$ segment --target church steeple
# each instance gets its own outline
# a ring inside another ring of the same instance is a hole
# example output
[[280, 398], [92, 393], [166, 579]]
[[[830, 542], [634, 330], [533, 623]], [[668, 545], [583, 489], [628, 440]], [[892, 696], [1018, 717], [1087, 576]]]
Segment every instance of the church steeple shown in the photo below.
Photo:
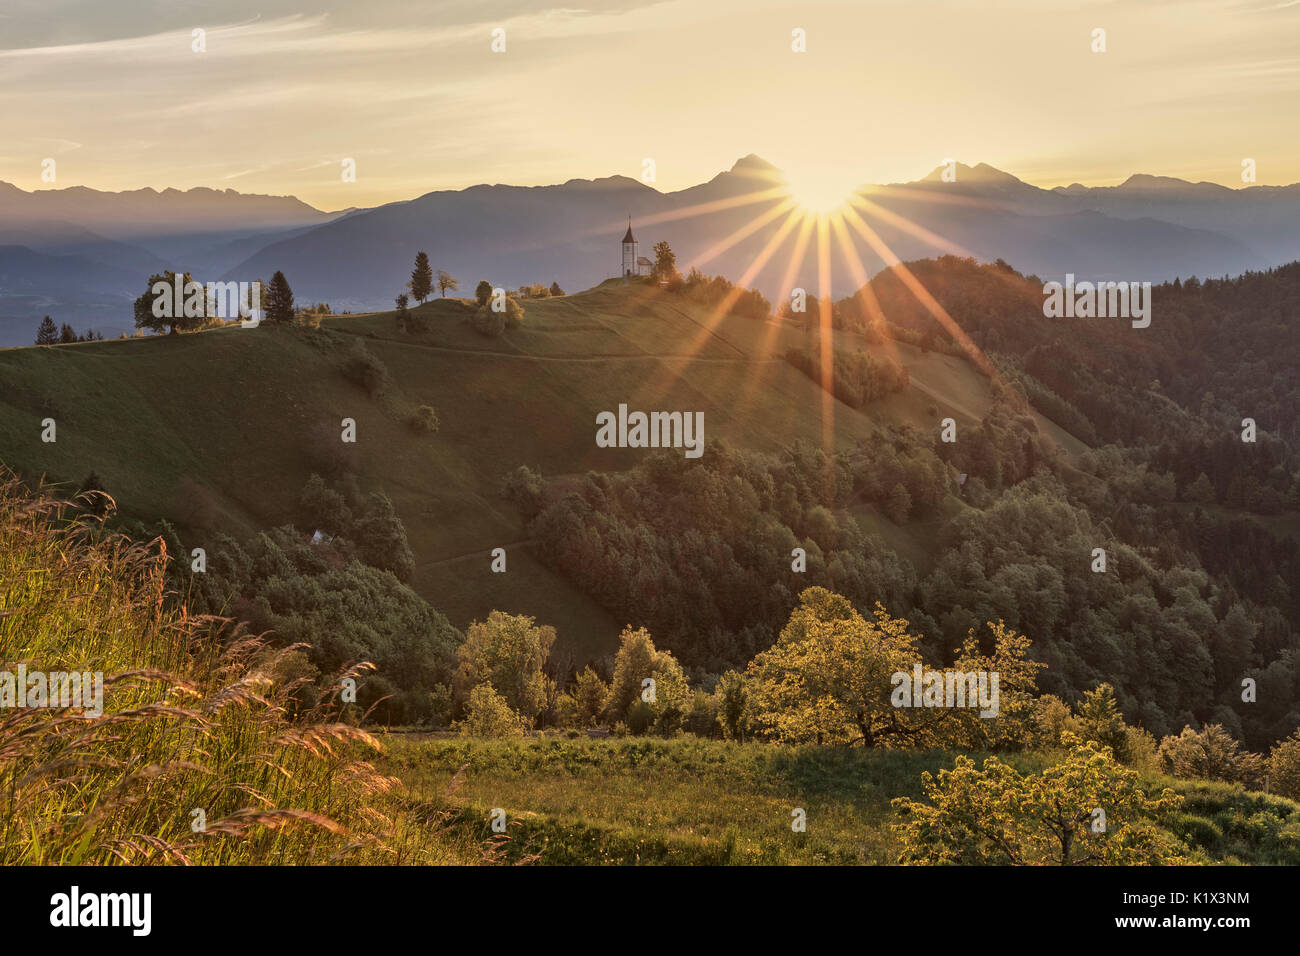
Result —
[[637, 252], [638, 244], [632, 232], [631, 221], [629, 216], [627, 230], [621, 244], [622, 256], [622, 265], [621, 272], [624, 277], [638, 275], [638, 257]]

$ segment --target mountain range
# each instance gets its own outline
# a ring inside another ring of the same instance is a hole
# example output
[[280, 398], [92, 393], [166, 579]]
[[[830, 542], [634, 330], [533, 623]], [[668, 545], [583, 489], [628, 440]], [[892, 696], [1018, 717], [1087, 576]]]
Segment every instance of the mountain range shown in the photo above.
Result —
[[[620, 271], [620, 242], [630, 217], [643, 257], [660, 240], [669, 241], [683, 270], [692, 265], [753, 285], [775, 301], [795, 286], [818, 290], [817, 236], [804, 243], [801, 262], [791, 261], [803, 227], [791, 221], [779, 169], [751, 154], [703, 184], [667, 193], [625, 175], [532, 187], [489, 185], [439, 191], [369, 209], [319, 210], [297, 199], [209, 189], [104, 192], [82, 187], [26, 191], [0, 181], [0, 345], [29, 344], [42, 315], [112, 336], [131, 328], [130, 304], [151, 274], [168, 268], [189, 272], [201, 281], [266, 279], [281, 269], [301, 302], [329, 301], [335, 311], [389, 308], [407, 280], [417, 250], [460, 280], [464, 295], [482, 278], [502, 287], [554, 281], [571, 291], [592, 286]], [[1177, 277], [1237, 274], [1300, 259], [1300, 185], [1233, 188], [1137, 174], [1118, 186], [1039, 188], [983, 163], [938, 168], [917, 181], [862, 187], [858, 192], [861, 219], [873, 234], [870, 242], [851, 224], [831, 236], [831, 288], [838, 297], [852, 291], [896, 256], [903, 261], [946, 253], [1007, 261], [1026, 274], [1156, 282]]]

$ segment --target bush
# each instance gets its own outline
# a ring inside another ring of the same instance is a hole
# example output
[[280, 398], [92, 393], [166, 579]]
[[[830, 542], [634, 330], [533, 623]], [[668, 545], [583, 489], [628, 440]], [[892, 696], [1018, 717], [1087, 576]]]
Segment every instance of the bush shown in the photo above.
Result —
[[526, 735], [525, 722], [489, 684], [485, 683], [474, 688], [469, 695], [465, 719], [456, 723], [455, 728], [463, 736], [498, 738], [520, 737]]
[[428, 434], [435, 434], [439, 431], [440, 423], [436, 412], [431, 406], [422, 405], [413, 410], [408, 420], [409, 425], [416, 431]]
[[654, 722], [655, 717], [654, 710], [647, 702], [637, 699], [629, 706], [626, 716], [626, 725], [631, 734], [638, 735], [644, 734]]
[[486, 306], [482, 306], [476, 310], [472, 322], [476, 331], [483, 335], [490, 337], [498, 337], [503, 333], [506, 327], [506, 317], [504, 313], [496, 312]]
[[331, 535], [344, 534], [351, 526], [352, 514], [342, 494], [327, 487], [325, 481], [317, 474], [313, 473], [300, 494], [299, 505], [307, 519], [306, 525], [309, 530], [319, 529]]
[[512, 329], [517, 328], [521, 325], [524, 314], [524, 308], [518, 300], [513, 298], [507, 298], [506, 302], [505, 321], [505, 325], [507, 329]]
[[540, 473], [524, 465], [520, 465], [503, 479], [501, 490], [502, 497], [516, 504], [524, 514], [526, 520], [531, 520], [541, 512], [544, 503], [545, 481]]
[[387, 378], [387, 369], [379, 359], [367, 351], [364, 346], [358, 345], [345, 360], [342, 370], [344, 375], [348, 380], [364, 389], [372, 397], [377, 396], [384, 388]]

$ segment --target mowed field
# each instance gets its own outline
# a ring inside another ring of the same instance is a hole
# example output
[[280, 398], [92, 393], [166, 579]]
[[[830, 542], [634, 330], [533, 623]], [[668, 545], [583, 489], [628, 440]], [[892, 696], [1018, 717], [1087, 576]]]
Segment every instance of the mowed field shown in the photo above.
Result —
[[[521, 464], [553, 477], [632, 467], [646, 451], [595, 447], [596, 415], [626, 402], [631, 410], [704, 411], [705, 441], [773, 451], [798, 439], [849, 448], [872, 441], [880, 425], [905, 422], [926, 430], [938, 428], [933, 412], [973, 425], [990, 407], [990, 383], [960, 359], [898, 345], [895, 354], [911, 371], [912, 387], [862, 412], [831, 400], [780, 356], [791, 346], [814, 347], [801, 330], [734, 316], [720, 316], [654, 287], [615, 280], [580, 294], [525, 302], [524, 326], [495, 339], [482, 336], [466, 321], [473, 308], [463, 300], [436, 300], [415, 310], [425, 331], [401, 332], [392, 313], [326, 318], [320, 331], [261, 327], [40, 348], [0, 350], [0, 461], [24, 475], [78, 484], [94, 469], [127, 517], [166, 517], [181, 527], [188, 547], [222, 530], [237, 537], [296, 520], [298, 497], [310, 473], [313, 447], [338, 440], [342, 418], [357, 421], [354, 469], [362, 491], [383, 490], [393, 497], [418, 563], [411, 585], [460, 628], [493, 609], [528, 613], [558, 629], [560, 643], [580, 661], [612, 650], [622, 624], [534, 558], [518, 512], [498, 495], [501, 478]], [[346, 378], [341, 368], [358, 347], [376, 357], [387, 371], [384, 388], [373, 395]], [[894, 527], [882, 516], [859, 515], [913, 560], [925, 554], [924, 528]], [[437, 435], [419, 434], [405, 420], [418, 404], [435, 407], [441, 424]], [[499, 546], [507, 550], [508, 572], [491, 573], [489, 553]], [[1041, 423], [1073, 451], [1082, 446], [1045, 420]], [[56, 421], [56, 442], [41, 441], [43, 419]], [[850, 333], [838, 335], [840, 348], [861, 346]]]

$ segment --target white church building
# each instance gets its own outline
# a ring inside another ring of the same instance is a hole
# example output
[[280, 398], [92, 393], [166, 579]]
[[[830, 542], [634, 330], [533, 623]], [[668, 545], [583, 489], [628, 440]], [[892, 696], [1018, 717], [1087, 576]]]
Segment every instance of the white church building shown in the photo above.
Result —
[[651, 260], [638, 254], [638, 243], [634, 236], [629, 216], [628, 228], [621, 244], [621, 269], [620, 273], [623, 277], [648, 276], [652, 273], [653, 264]]

